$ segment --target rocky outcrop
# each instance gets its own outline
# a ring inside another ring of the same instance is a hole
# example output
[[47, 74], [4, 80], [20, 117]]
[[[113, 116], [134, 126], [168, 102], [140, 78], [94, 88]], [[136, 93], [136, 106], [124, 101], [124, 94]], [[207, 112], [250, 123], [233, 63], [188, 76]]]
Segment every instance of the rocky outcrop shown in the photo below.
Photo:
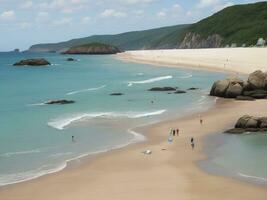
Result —
[[72, 58], [68, 58], [65, 60], [70, 61], [78, 61], [76, 59]]
[[122, 93], [112, 93], [109, 95], [114, 96], [120, 96], [125, 94]]
[[51, 63], [50, 63], [46, 60], [42, 58], [40, 59], [28, 59], [22, 60], [12, 65], [17, 66], [27, 66], [25, 65], [32, 66], [38, 66], [51, 65]]
[[177, 90], [173, 93], [176, 94], [183, 94], [187, 92], [182, 90], [181, 90]]
[[195, 33], [190, 32], [185, 35], [185, 36], [179, 47], [180, 48], [184, 49], [201, 48], [217, 48], [221, 46], [222, 42], [222, 38], [220, 35], [216, 34], [211, 35], [206, 38], [201, 37], [200, 35]]
[[199, 90], [199, 88], [193, 87], [189, 88], [186, 90]]
[[177, 88], [171, 87], [154, 87], [150, 89], [148, 90], [150, 91], [176, 91]]
[[267, 117], [255, 117], [247, 115], [245, 115], [238, 119], [238, 120], [235, 125], [235, 128], [225, 131], [225, 133], [237, 134], [241, 134], [245, 132], [256, 132], [263, 131], [261, 132], [267, 131]]
[[111, 45], [99, 43], [92, 43], [88, 44], [72, 47], [63, 53], [64, 54], [98, 54], [113, 54], [120, 53], [121, 51], [119, 48]]
[[224, 80], [219, 80], [214, 83], [210, 91], [210, 96], [215, 96], [227, 98], [235, 98], [238, 100], [246, 100], [263, 99], [267, 98], [267, 73], [263, 73], [262, 71], [256, 71], [249, 75], [247, 82], [246, 80], [246, 82], [237, 78], [233, 78]]
[[68, 100], [62, 99], [64, 100], [51, 100], [44, 103], [49, 105], [56, 104], [63, 105], [66, 104], [71, 104], [76, 102], [72, 100]]

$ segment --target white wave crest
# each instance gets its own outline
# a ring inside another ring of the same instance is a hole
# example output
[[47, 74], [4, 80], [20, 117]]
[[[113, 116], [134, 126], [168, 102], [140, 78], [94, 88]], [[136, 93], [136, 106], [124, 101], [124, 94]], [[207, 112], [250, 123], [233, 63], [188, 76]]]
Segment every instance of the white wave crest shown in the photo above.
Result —
[[1, 155], [0, 156], [5, 157], [9, 157], [17, 155], [23, 155], [27, 154], [40, 153], [40, 150], [38, 149], [33, 149], [35, 150], [21, 151], [15, 152], [11, 152], [5, 153]]
[[116, 112], [110, 112], [90, 113], [86, 113], [74, 115], [73, 116], [61, 119], [55, 119], [48, 123], [48, 125], [59, 130], [62, 130], [69, 125], [74, 122], [76, 122], [84, 119], [103, 118], [107, 119], [118, 118], [138, 118], [151, 116], [155, 115], [159, 115], [167, 111], [165, 110], [157, 110], [159, 111], [145, 112], [120, 112], [122, 113]]
[[163, 76], [149, 79], [140, 81], [130, 81], [128, 82], [128, 86], [132, 86], [134, 84], [142, 84], [151, 83], [159, 81], [173, 78], [174, 77], [170, 75], [168, 76]]
[[146, 139], [146, 137], [145, 136], [130, 129], [127, 131], [134, 136], [134, 137], [131, 142], [133, 143], [142, 142], [140, 141], [145, 141]]
[[103, 88], [107, 86], [106, 85], [102, 85], [102, 86], [94, 88], [83, 89], [81, 90], [73, 91], [66, 94], [69, 95], [74, 95], [74, 94], [86, 92], [91, 91], [95, 91]]
[[267, 178], [260, 177], [248, 175], [242, 173], [238, 173], [238, 175], [244, 177], [245, 178], [249, 178], [258, 180], [266, 182], [267, 180]]
[[54, 173], [60, 171], [66, 167], [67, 163], [65, 161], [64, 163], [55, 168], [46, 166], [46, 165], [41, 167], [38, 169], [25, 172], [16, 173], [12, 174], [6, 174], [4, 175], [0, 174], [0, 186], [8, 185], [22, 182], [34, 179], [45, 175]]
[[180, 79], [184, 79], [191, 78], [194, 76], [191, 74], [187, 74], [187, 75], [179, 77]]

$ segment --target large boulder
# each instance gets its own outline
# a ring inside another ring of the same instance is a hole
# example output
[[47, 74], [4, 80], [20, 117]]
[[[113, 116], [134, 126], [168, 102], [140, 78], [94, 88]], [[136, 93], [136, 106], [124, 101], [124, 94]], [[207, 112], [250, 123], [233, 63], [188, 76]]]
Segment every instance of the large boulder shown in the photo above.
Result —
[[26, 66], [24, 65], [33, 66], [40, 66], [47, 65], [51, 65], [51, 63], [50, 63], [46, 60], [42, 58], [38, 59], [28, 59], [22, 60], [12, 65], [17, 66]]
[[258, 70], [254, 72], [249, 75], [248, 80], [248, 84], [251, 89], [267, 89], [267, 73], [262, 72], [261, 70]]
[[210, 95], [215, 96], [224, 97], [227, 89], [229, 87], [230, 81], [228, 80], [219, 80], [214, 83], [210, 92]]
[[240, 118], [238, 120], [235, 126], [235, 128], [245, 128], [247, 123], [250, 118], [251, 120], [251, 116], [247, 115], [245, 115]]
[[226, 91], [225, 96], [225, 97], [230, 98], [236, 98], [236, 97], [241, 95], [243, 90], [243, 87], [239, 84], [241, 83], [230, 83], [229, 86]]

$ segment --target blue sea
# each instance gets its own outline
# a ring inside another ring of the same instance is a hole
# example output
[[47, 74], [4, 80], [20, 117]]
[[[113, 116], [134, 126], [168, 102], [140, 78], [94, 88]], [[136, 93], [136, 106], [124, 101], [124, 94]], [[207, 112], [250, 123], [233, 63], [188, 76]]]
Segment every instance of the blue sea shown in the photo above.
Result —
[[[134, 131], [134, 128], [176, 117], [180, 117], [193, 112], [199, 112], [209, 108], [214, 104], [214, 98], [208, 96], [210, 86], [215, 80], [225, 78], [225, 74], [220, 73], [156, 67], [144, 64], [129, 63], [118, 60], [112, 56], [101, 56], [77, 55], [73, 56], [78, 62], [67, 62], [68, 55], [38, 53], [0, 53], [0, 90], [1, 94], [0, 103], [0, 186], [25, 181], [64, 169], [69, 161], [81, 158], [81, 157], [107, 151], [145, 140], [145, 136]], [[16, 67], [11, 65], [15, 62], [26, 58], [44, 58], [51, 62], [52, 66], [38, 67]], [[147, 90], [156, 86], [168, 86], [177, 87], [182, 90], [186, 90], [191, 87], [197, 87], [201, 90], [188, 91], [184, 94], [169, 94], [165, 92], [151, 92]], [[61, 105], [45, 105], [44, 102], [53, 99], [63, 99], [74, 100], [75, 104]], [[115, 92], [119, 92], [125, 94], [121, 96], [110, 96]]]

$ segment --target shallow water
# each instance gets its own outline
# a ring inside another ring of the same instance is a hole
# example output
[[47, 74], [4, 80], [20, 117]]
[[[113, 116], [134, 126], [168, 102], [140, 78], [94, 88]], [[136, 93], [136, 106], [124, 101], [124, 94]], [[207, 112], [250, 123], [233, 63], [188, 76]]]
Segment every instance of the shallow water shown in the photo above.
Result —
[[[213, 104], [214, 98], [207, 96], [210, 87], [214, 80], [225, 77], [225, 74], [210, 72], [155, 67], [143, 64], [127, 63], [115, 59], [111, 56], [73, 56], [79, 62], [66, 62], [67, 56], [58, 54], [0, 53], [0, 89], [1, 93], [0, 106], [0, 185], [4, 185], [34, 178], [49, 173], [61, 170], [66, 166], [67, 161], [89, 154], [106, 151], [115, 148], [122, 147], [131, 143], [145, 140], [143, 136], [132, 131], [133, 128], [173, 117], [178, 117], [194, 111], [194, 112], [206, 109]], [[32, 58], [34, 57], [44, 57], [52, 63], [52, 67], [12, 67], [13, 63], [23, 58]], [[168, 94], [164, 92], [149, 92], [148, 89], [156, 86], [172, 86], [185, 90], [191, 87], [199, 87], [201, 90], [189, 91], [185, 94]], [[66, 99], [75, 100], [76, 104], [62, 105], [46, 105], [42, 103], [51, 99]], [[123, 92], [124, 96], [109, 96], [114, 92]], [[75, 142], [71, 141], [73, 135]]]
[[210, 172], [228, 176], [255, 183], [265, 185], [267, 186], [267, 145], [267, 133], [262, 133], [250, 133], [239, 135], [229, 134], [225, 134], [219, 133], [214, 135], [208, 136], [205, 142], [206, 144], [206, 152], [209, 157], [208, 160], [199, 162], [200, 166], [204, 169]]

